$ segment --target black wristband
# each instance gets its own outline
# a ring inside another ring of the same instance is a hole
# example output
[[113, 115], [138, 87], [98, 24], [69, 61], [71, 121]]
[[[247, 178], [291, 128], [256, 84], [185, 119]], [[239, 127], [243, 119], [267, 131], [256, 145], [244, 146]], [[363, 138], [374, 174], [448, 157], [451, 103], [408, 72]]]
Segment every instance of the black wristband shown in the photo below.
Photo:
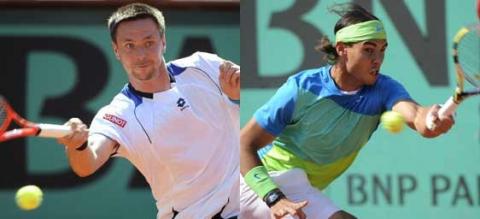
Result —
[[78, 151], [82, 151], [86, 149], [88, 145], [88, 143], [86, 142], [80, 146], [74, 150]]
[[268, 205], [266, 206], [270, 207], [276, 204], [280, 199], [287, 197], [277, 188], [276, 188], [267, 193], [263, 199], [263, 201]]

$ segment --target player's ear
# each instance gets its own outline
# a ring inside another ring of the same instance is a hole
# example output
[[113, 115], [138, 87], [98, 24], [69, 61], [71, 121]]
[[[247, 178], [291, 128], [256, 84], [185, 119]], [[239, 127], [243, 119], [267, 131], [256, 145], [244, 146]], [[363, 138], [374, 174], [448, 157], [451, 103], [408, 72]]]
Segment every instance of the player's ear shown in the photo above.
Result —
[[163, 48], [163, 54], [165, 54], [166, 50], [166, 37], [164, 32], [161, 37], [161, 41]]
[[335, 48], [337, 53], [340, 57], [346, 55], [346, 45], [344, 43], [340, 42], [338, 42], [335, 46]]
[[116, 43], [117, 42], [112, 41], [112, 48], [117, 59], [120, 60], [120, 58], [118, 52], [118, 47]]

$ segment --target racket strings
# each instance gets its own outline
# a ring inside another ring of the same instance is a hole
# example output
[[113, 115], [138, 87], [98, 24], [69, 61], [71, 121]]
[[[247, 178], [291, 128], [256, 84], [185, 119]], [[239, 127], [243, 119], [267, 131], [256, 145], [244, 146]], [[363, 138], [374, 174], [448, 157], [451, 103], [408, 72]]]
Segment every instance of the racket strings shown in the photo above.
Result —
[[457, 51], [458, 59], [459, 63], [463, 70], [465, 79], [472, 85], [476, 87], [480, 87], [480, 30], [476, 27], [470, 30], [462, 39], [459, 43], [457, 47]]

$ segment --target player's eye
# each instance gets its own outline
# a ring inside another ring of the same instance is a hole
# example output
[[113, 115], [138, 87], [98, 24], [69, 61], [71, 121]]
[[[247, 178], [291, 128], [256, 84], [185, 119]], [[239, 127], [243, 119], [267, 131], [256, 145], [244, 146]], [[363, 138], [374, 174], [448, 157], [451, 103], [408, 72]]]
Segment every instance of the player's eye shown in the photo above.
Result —
[[128, 49], [133, 49], [134, 48], [134, 44], [132, 43], [127, 43], [123, 46]]
[[365, 48], [364, 50], [368, 55], [372, 55], [374, 53], [374, 49], [370, 48]]
[[152, 41], [147, 41], [145, 44], [146, 47], [148, 48], [154, 45], [154, 42]]

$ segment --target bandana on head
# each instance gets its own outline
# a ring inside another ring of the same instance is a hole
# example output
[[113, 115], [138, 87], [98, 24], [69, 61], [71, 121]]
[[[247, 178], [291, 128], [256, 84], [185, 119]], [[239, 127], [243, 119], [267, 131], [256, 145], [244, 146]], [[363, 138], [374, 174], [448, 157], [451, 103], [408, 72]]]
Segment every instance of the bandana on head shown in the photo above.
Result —
[[368, 21], [359, 23], [347, 26], [339, 30], [336, 34], [336, 43], [341, 42], [348, 43], [364, 41], [369, 40], [386, 39], [386, 33], [384, 29], [383, 24], [378, 20], [372, 20]]

